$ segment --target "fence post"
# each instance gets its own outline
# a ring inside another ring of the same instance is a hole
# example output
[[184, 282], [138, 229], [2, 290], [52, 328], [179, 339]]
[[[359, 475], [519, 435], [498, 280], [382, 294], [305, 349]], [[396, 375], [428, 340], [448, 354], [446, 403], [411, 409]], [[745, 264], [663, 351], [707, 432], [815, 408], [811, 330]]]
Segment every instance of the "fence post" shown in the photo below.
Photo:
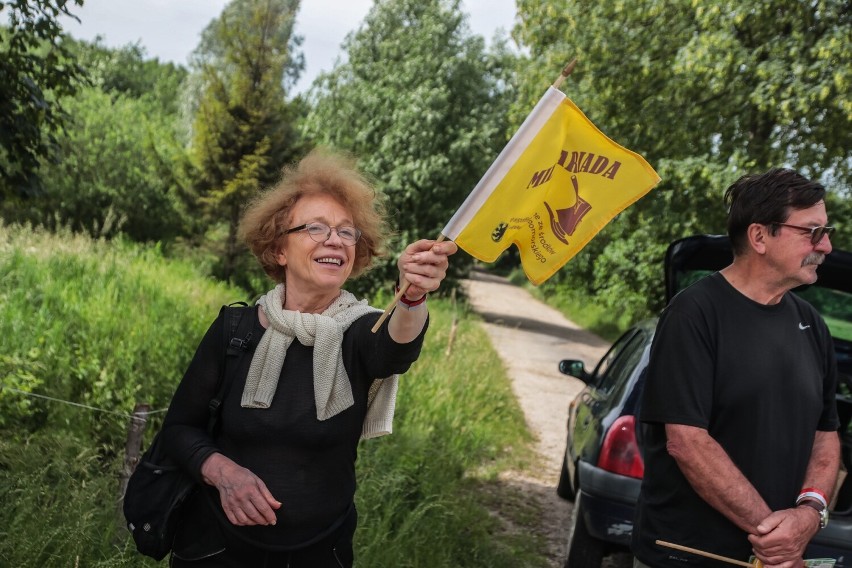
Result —
[[456, 290], [454, 287], [451, 292], [451, 304], [453, 308], [453, 316], [447, 344], [445, 351], [445, 356], [449, 357], [451, 355], [452, 347], [456, 333], [458, 324], [458, 318], [456, 300]]
[[150, 405], [145, 403], [136, 403], [129, 425], [127, 440], [126, 441], [124, 462], [119, 475], [118, 510], [118, 523], [120, 528], [124, 528], [123, 501], [129, 479], [133, 472], [140, 458], [142, 440], [147, 421], [147, 417], [150, 410]]

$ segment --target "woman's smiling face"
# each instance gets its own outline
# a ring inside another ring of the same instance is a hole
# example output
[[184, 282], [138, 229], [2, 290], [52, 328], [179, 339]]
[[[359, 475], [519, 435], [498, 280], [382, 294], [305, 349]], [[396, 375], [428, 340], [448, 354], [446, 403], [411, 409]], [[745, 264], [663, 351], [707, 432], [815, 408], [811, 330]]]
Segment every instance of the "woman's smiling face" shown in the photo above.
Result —
[[[315, 242], [305, 229], [284, 235], [277, 262], [285, 268], [287, 291], [308, 295], [338, 293], [352, 272], [355, 253], [355, 245], [347, 245], [341, 239], [336, 230], [331, 230], [327, 239], [323, 242]], [[296, 227], [309, 223], [321, 223], [331, 227], [355, 226], [352, 216], [341, 204], [329, 195], [309, 195], [298, 200], [291, 210], [289, 227]]]

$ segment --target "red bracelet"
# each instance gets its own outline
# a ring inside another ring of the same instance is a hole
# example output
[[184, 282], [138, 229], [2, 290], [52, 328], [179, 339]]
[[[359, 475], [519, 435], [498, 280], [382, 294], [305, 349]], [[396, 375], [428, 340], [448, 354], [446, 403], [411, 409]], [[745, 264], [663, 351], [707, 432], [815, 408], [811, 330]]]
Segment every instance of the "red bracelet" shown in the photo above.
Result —
[[811, 487], [806, 487], [808, 488], [803, 488], [801, 492], [796, 501], [797, 505], [802, 500], [810, 498], [822, 502], [823, 507], [827, 507], [828, 503], [827, 495], [817, 488]]
[[[411, 309], [421, 305], [426, 301], [428, 294], [425, 294], [420, 298], [414, 301], [410, 300], [404, 294], [400, 297], [399, 302], [403, 304], [406, 309]], [[400, 289], [398, 285], [397, 285], [395, 289], [398, 294]]]

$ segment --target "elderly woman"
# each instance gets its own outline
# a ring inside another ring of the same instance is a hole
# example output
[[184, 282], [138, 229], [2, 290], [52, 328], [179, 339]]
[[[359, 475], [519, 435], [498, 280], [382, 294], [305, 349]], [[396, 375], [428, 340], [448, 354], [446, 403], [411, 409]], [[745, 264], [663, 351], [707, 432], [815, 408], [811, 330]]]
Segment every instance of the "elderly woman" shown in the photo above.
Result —
[[447, 272], [448, 256], [457, 251], [455, 243], [421, 240], [407, 246], [398, 262], [400, 280], [411, 284], [388, 320], [375, 334], [371, 330], [381, 313], [343, 289], [346, 281], [367, 269], [382, 245], [385, 226], [372, 188], [347, 158], [316, 151], [285, 172], [281, 181], [247, 207], [239, 231], [267, 274], [279, 284], [242, 315], [251, 319], [254, 355], [242, 358], [223, 403], [219, 431], [213, 439], [206, 432], [209, 400], [215, 395], [224, 340], [221, 320], [211, 325], [174, 396], [162, 432], [170, 455], [204, 484], [186, 503], [170, 561], [172, 566], [241, 567], [281, 566], [317, 568], [353, 565], [352, 539], [357, 518], [354, 502], [357, 447], [360, 439], [389, 432], [398, 375], [406, 371], [419, 355], [427, 325], [426, 294], [436, 290]]

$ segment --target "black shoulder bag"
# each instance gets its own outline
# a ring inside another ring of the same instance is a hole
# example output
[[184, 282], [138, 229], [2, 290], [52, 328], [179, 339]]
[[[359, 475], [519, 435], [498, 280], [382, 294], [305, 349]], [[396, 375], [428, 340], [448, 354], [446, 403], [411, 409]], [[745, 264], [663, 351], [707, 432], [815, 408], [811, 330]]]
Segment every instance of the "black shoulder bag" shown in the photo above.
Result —
[[[128, 482], [123, 501], [123, 510], [127, 525], [139, 552], [158, 560], [163, 559], [172, 549], [181, 505], [197, 487], [195, 480], [175, 463], [165, 452], [158, 431], [149, 447], [143, 454]], [[251, 332], [239, 329], [245, 334], [243, 340], [237, 334], [244, 308], [223, 305], [226, 347], [223, 351], [222, 369], [217, 385], [217, 394], [209, 403], [208, 433], [212, 436], [220, 413], [220, 406], [232, 379], [226, 375], [227, 355], [238, 355], [247, 350], [251, 342]], [[244, 318], [249, 323], [251, 318]]]

